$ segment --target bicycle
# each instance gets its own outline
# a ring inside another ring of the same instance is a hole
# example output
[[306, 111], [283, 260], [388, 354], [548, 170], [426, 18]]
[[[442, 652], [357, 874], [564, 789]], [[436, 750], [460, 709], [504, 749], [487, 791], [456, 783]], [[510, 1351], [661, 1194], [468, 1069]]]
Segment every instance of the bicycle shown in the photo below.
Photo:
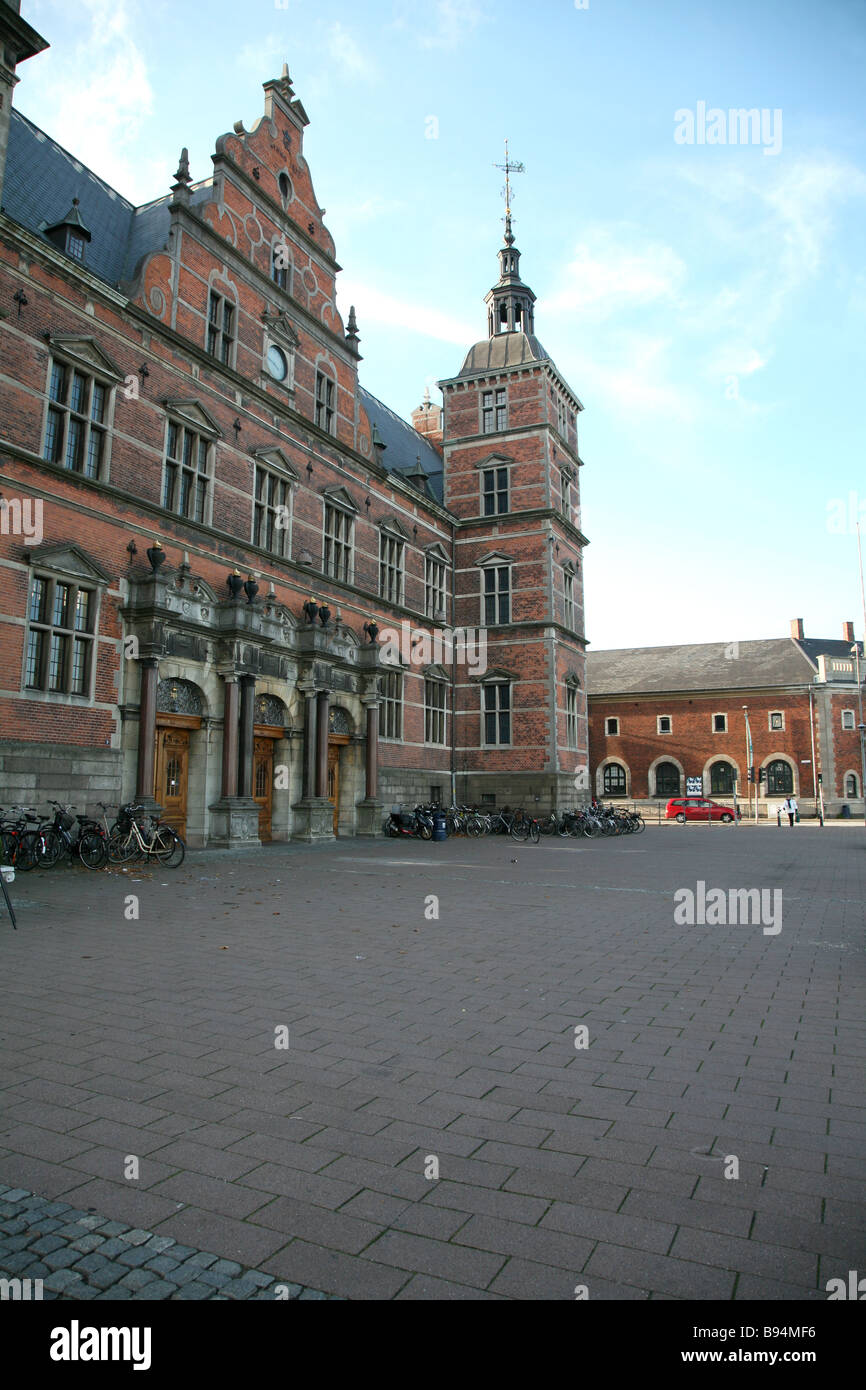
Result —
[[0, 855], [2, 862], [22, 872], [28, 872], [36, 868], [44, 842], [44, 838], [39, 830], [39, 819], [34, 808], [25, 808], [18, 806], [12, 806], [10, 811], [19, 813], [13, 819], [0, 822]]
[[515, 814], [511, 824], [510, 833], [515, 840], [523, 842], [530, 838], [535, 845], [540, 842], [540, 825], [538, 820], [520, 809]]
[[[39, 857], [39, 865], [48, 868], [54, 867], [65, 854], [78, 859], [86, 868], [93, 870], [102, 866], [107, 858], [107, 844], [97, 824], [86, 816], [73, 816], [74, 808], [49, 799], [48, 805], [55, 807], [53, 822], [40, 825], [39, 830], [45, 839]], [[71, 832], [77, 822], [79, 829], [78, 837], [74, 840]]]
[[[123, 864], [139, 858], [154, 858], [164, 867], [178, 868], [185, 858], [185, 844], [172, 828], [163, 822], [150, 823], [144, 807], [133, 805], [121, 807], [121, 821], [125, 822], [108, 841], [108, 860], [113, 864]], [[145, 840], [145, 826], [150, 838]]]

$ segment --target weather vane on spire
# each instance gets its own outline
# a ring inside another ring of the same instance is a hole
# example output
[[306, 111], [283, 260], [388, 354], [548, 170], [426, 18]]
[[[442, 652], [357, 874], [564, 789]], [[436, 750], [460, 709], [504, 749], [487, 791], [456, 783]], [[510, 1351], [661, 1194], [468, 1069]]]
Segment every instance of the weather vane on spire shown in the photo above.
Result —
[[525, 173], [525, 165], [521, 162], [511, 160], [509, 152], [509, 143], [507, 138], [505, 144], [505, 163], [493, 166], [505, 172], [506, 176], [506, 182], [502, 192], [506, 207], [506, 215], [504, 220], [506, 225], [506, 243], [510, 245], [514, 242], [511, 224], [511, 203], [514, 195], [511, 186], [511, 175], [515, 173], [520, 174]]

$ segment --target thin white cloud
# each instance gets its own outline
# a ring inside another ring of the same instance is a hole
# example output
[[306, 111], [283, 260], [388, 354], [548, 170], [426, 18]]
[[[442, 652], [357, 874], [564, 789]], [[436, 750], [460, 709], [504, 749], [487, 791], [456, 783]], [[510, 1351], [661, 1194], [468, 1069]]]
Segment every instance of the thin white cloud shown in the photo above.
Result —
[[420, 47], [429, 50], [454, 51], [469, 38], [487, 18], [486, 5], [480, 0], [397, 0], [392, 27], [412, 34]]
[[466, 352], [479, 335], [472, 326], [426, 305], [394, 296], [366, 284], [340, 279], [340, 304], [355, 304], [362, 331], [364, 323], [370, 322], [412, 332], [420, 338], [428, 338], [458, 346]]
[[686, 266], [671, 247], [662, 245], [634, 247], [614, 238], [608, 229], [599, 228], [593, 231], [576, 247], [573, 259], [564, 271], [560, 284], [538, 307], [544, 315], [556, 315], [576, 312], [591, 313], [594, 318], [604, 318], [621, 314], [624, 309], [675, 298], [680, 292], [686, 273]]
[[328, 36], [328, 48], [332, 61], [348, 76], [370, 80], [376, 78], [377, 70], [374, 61], [364, 53], [354, 36], [338, 21], [331, 26]]
[[22, 107], [37, 112], [36, 122], [100, 176], [133, 201], [144, 201], [159, 195], [167, 184], [165, 160], [141, 159], [137, 149], [143, 126], [153, 110], [154, 98], [144, 54], [135, 34], [136, 17], [131, 0], [77, 0], [77, 17], [80, 36], [73, 48], [49, 49], [22, 91]]

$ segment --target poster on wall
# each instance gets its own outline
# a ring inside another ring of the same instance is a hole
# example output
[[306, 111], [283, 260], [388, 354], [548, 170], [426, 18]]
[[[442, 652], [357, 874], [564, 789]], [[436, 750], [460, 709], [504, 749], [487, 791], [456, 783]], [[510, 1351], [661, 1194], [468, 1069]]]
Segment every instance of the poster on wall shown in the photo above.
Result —
[[703, 793], [703, 784], [702, 777], [686, 777], [686, 794], [689, 796], [701, 796]]

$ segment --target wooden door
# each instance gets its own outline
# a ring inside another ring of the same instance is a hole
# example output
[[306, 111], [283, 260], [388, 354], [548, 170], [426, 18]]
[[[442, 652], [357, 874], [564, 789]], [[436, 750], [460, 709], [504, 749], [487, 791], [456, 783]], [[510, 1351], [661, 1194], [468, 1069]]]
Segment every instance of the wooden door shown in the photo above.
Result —
[[272, 826], [274, 767], [274, 740], [264, 738], [256, 738], [254, 742], [253, 795], [259, 807], [259, 837], [263, 844], [272, 841]]
[[158, 728], [155, 784], [154, 795], [157, 802], [162, 808], [162, 817], [182, 838], [186, 837], [190, 731], [171, 728]]
[[331, 744], [328, 751], [328, 773], [327, 796], [333, 807], [333, 825], [335, 836], [338, 832], [339, 814], [339, 760], [342, 746]]

